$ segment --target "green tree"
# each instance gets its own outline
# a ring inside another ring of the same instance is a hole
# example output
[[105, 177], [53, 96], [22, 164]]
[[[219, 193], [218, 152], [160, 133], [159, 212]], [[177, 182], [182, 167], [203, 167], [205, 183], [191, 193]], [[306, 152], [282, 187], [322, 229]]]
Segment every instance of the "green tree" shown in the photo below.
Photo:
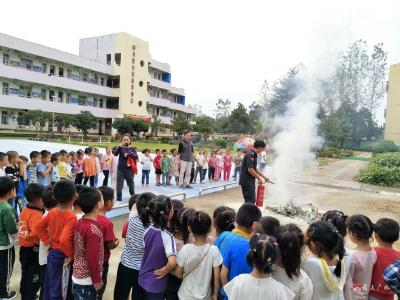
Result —
[[43, 134], [43, 130], [46, 125], [47, 121], [48, 123], [52, 117], [52, 114], [48, 112], [45, 112], [41, 110], [28, 110], [28, 111], [24, 113], [24, 119], [29, 123], [33, 125], [40, 134], [41, 135]]
[[254, 129], [252, 127], [252, 123], [250, 119], [250, 117], [246, 109], [243, 104], [239, 102], [237, 108], [234, 109], [229, 117], [229, 131], [235, 133], [242, 133], [240, 134], [252, 133]]
[[158, 117], [157, 115], [153, 115], [152, 120], [152, 122], [150, 124], [151, 132], [154, 137], [157, 137], [159, 131], [162, 126], [162, 122], [161, 121]]
[[173, 131], [177, 133], [180, 138], [184, 132], [188, 130], [191, 130], [191, 125], [189, 121], [184, 114], [180, 113], [178, 113], [174, 119], [173, 119], [171, 128], [172, 128]]
[[129, 134], [131, 135], [133, 131], [133, 120], [132, 120], [128, 118], [118, 118], [120, 119], [115, 119], [113, 123], [112, 122], [112, 127], [117, 130], [117, 131], [120, 135]]
[[87, 140], [88, 131], [91, 129], [94, 129], [98, 127], [98, 121], [97, 119], [91, 112], [87, 111], [82, 111], [78, 114], [77, 114], [74, 122], [74, 126], [79, 130], [81, 130], [84, 136], [84, 140]]
[[141, 132], [147, 132], [149, 129], [150, 125], [142, 120], [133, 120], [132, 126], [132, 130], [137, 133], [138, 136], [140, 133]]
[[231, 108], [231, 101], [228, 99], [222, 100], [224, 99], [218, 99], [216, 105], [216, 119], [217, 119], [230, 116]]
[[71, 126], [73, 126], [76, 118], [75, 115], [69, 114], [59, 114], [55, 116], [55, 125], [61, 127], [64, 132], [68, 133], [69, 136], [70, 134]]
[[204, 140], [207, 140], [208, 136], [212, 133], [214, 132], [215, 126], [215, 121], [216, 120], [211, 117], [204, 115], [200, 116], [193, 117], [193, 121], [197, 124], [193, 126], [193, 130], [197, 131], [198, 132], [203, 136]]

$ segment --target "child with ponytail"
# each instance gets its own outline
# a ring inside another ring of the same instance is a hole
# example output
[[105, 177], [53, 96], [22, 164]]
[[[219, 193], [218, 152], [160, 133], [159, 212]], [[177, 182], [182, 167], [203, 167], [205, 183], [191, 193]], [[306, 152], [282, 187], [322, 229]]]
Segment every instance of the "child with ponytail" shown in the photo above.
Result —
[[349, 236], [351, 241], [356, 244], [356, 248], [352, 251], [349, 272], [345, 286], [345, 299], [353, 299], [360, 300], [367, 299], [370, 289], [373, 269], [377, 256], [370, 244], [370, 240], [372, 237], [374, 225], [369, 218], [363, 215], [354, 215], [349, 218], [347, 225]]
[[276, 261], [278, 257], [278, 245], [275, 239], [264, 234], [254, 234], [250, 241], [250, 250], [247, 256], [247, 263], [253, 267], [253, 271], [249, 274], [242, 274], [237, 276], [224, 286], [224, 290], [227, 295], [229, 300], [258, 299], [283, 300], [294, 299], [294, 293], [284, 285], [272, 278], [271, 274], [272, 270], [272, 266]]
[[312, 254], [302, 265], [303, 270], [308, 274], [312, 281], [313, 285], [313, 300], [328, 299], [332, 300], [343, 299], [343, 291], [347, 273], [346, 267], [343, 258], [345, 254], [344, 241], [343, 237], [339, 232], [336, 227], [329, 222], [323, 221], [317, 221], [310, 225], [306, 233], [306, 243]]
[[313, 286], [310, 278], [305, 271], [300, 268], [301, 262], [301, 257], [304, 250], [304, 234], [298, 226], [294, 224], [287, 224], [277, 229], [277, 241], [279, 246], [280, 254], [279, 258], [273, 268], [273, 278], [288, 287], [295, 295], [295, 300], [311, 300], [313, 293]]
[[231, 208], [224, 206], [220, 206], [215, 209], [213, 215], [213, 226], [215, 230], [215, 237], [210, 238], [219, 249], [221, 244], [221, 243], [230, 232], [235, 228], [235, 223], [234, 225], [236, 215], [235, 211]]
[[176, 266], [176, 253], [177, 255], [175, 240], [173, 236], [167, 229], [168, 223], [172, 219], [173, 215], [172, 203], [170, 198], [166, 196], [161, 195], [152, 199], [149, 204], [149, 211], [152, 224], [149, 226], [144, 235], [144, 253], [139, 274], [139, 285], [143, 288], [145, 296], [144, 300], [152, 300], [165, 299], [168, 280], [168, 275]]

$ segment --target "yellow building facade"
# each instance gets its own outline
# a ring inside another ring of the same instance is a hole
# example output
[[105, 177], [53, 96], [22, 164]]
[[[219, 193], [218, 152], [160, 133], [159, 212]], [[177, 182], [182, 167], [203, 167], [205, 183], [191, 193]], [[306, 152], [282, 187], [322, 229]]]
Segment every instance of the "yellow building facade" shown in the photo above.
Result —
[[387, 98], [387, 104], [386, 115], [385, 132], [384, 136], [385, 140], [390, 140], [400, 144], [400, 64], [390, 66], [389, 77], [388, 89]]

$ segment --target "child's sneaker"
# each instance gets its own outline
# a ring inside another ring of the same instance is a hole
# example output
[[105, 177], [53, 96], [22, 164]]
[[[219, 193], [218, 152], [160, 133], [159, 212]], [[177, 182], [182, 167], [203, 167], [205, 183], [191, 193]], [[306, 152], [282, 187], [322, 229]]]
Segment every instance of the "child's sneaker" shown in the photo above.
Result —
[[0, 298], [0, 299], [5, 300], [10, 300], [16, 298], [17, 294], [15, 291], [11, 291], [7, 294], [9, 295], [5, 297], [4, 296]]

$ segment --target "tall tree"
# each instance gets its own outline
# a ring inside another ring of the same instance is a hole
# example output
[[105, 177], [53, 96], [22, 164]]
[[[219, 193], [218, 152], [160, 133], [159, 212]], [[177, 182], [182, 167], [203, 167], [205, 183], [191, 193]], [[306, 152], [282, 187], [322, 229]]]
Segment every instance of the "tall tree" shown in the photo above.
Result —
[[181, 137], [183, 133], [187, 130], [191, 130], [191, 125], [189, 121], [184, 114], [180, 113], [178, 113], [173, 120], [172, 123], [171, 129], [178, 134], [179, 137]]
[[205, 115], [201, 116], [197, 116], [193, 118], [193, 121], [197, 123], [193, 126], [193, 130], [197, 131], [198, 132], [203, 136], [204, 140], [207, 140], [208, 136], [212, 133], [214, 132], [215, 126], [215, 120], [211, 117]]
[[150, 125], [142, 120], [133, 120], [132, 126], [132, 130], [137, 133], [138, 136], [141, 132], [147, 132], [149, 129]]
[[234, 109], [229, 117], [229, 131], [231, 132], [244, 134], [251, 133], [253, 132], [252, 123], [249, 115], [245, 107], [242, 103], [239, 102], [237, 108]]
[[117, 130], [117, 132], [121, 135], [125, 134], [129, 134], [132, 135], [133, 127], [133, 122], [131, 119], [127, 118], [117, 118], [119, 119], [115, 119], [112, 124], [112, 127]]
[[73, 127], [76, 118], [75, 115], [69, 114], [59, 114], [55, 116], [55, 125], [61, 127], [63, 131], [69, 135], [70, 135], [71, 127], [72, 125]]
[[151, 132], [154, 137], [157, 137], [159, 131], [162, 126], [162, 122], [161, 121], [158, 117], [157, 115], [153, 115], [152, 120], [152, 122], [150, 124]]
[[42, 111], [43, 110], [28, 110], [28, 111], [24, 113], [24, 118], [27, 122], [32, 124], [40, 134], [43, 134], [43, 130], [46, 125], [47, 121], [48, 123], [52, 116], [52, 114], [51, 113]]
[[222, 100], [224, 99], [218, 99], [216, 105], [216, 119], [217, 119], [230, 116], [231, 108], [231, 101], [228, 99]]
[[76, 115], [76, 118], [74, 122], [74, 126], [79, 130], [81, 130], [84, 136], [84, 140], [87, 140], [88, 131], [91, 129], [94, 129], [98, 127], [98, 122], [97, 118], [90, 112], [88, 111], [81, 111], [80, 113]]

